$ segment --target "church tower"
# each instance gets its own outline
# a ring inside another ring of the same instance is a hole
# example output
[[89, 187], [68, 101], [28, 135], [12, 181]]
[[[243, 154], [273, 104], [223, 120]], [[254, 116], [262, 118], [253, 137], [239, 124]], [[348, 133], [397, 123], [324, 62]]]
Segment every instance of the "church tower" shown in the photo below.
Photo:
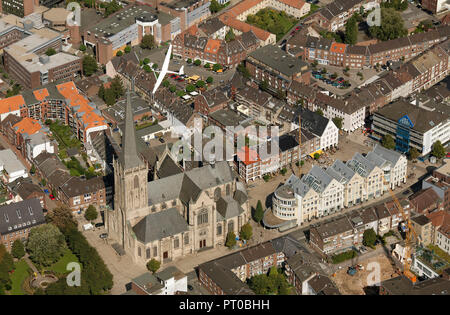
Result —
[[115, 226], [107, 228], [111, 230], [110, 236], [116, 236], [119, 242], [124, 248], [130, 246], [127, 241], [128, 235], [127, 231], [128, 227], [127, 221], [136, 216], [136, 212], [144, 208], [148, 207], [147, 181], [148, 171], [146, 163], [138, 156], [136, 145], [135, 130], [132, 107], [131, 106], [131, 91], [127, 91], [127, 98], [125, 118], [125, 126], [122, 138], [122, 151], [118, 159], [114, 161], [114, 181], [115, 185], [114, 198], [114, 209], [110, 224]]

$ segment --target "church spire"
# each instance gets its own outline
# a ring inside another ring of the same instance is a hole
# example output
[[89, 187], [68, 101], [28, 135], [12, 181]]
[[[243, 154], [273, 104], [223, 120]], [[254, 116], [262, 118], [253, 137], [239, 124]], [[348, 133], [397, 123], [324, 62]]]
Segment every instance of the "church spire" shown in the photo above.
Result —
[[126, 94], [127, 94], [126, 110], [125, 117], [125, 124], [124, 133], [122, 137], [122, 153], [120, 157], [120, 163], [124, 169], [128, 169], [136, 167], [143, 163], [138, 155], [136, 146], [135, 129], [134, 123], [133, 114], [131, 103], [131, 92], [129, 89]]

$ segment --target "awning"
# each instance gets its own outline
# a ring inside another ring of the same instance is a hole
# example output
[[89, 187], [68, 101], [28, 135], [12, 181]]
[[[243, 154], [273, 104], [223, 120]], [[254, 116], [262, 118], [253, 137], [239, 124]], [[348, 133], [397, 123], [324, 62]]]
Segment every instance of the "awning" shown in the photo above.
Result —
[[308, 155], [311, 156], [313, 159], [314, 157], [314, 156], [317, 152], [320, 156], [323, 152], [322, 149], [320, 149]]

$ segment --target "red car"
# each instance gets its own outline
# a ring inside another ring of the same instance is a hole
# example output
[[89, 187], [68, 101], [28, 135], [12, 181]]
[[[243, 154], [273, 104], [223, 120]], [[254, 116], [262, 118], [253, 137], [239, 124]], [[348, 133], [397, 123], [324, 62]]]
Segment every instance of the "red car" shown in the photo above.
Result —
[[55, 200], [55, 198], [53, 194], [50, 194], [49, 197], [51, 200]]
[[296, 30], [299, 30], [300, 29], [299, 25], [297, 28], [296, 26]]

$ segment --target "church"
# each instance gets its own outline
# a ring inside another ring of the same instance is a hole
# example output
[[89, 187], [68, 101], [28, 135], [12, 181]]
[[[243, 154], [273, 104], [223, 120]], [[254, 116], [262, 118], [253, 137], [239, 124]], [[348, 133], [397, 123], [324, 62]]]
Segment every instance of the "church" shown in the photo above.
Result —
[[146, 264], [150, 259], [156, 259], [163, 264], [196, 252], [225, 245], [227, 233], [233, 231], [237, 236], [242, 226], [248, 222], [250, 215], [248, 196], [244, 185], [238, 181], [227, 161], [218, 162], [148, 182], [148, 165], [138, 156], [132, 112], [130, 92], [127, 92], [125, 126], [122, 141], [122, 151], [118, 158], [114, 160], [114, 209], [105, 211], [105, 225], [110, 238], [138, 263]]

